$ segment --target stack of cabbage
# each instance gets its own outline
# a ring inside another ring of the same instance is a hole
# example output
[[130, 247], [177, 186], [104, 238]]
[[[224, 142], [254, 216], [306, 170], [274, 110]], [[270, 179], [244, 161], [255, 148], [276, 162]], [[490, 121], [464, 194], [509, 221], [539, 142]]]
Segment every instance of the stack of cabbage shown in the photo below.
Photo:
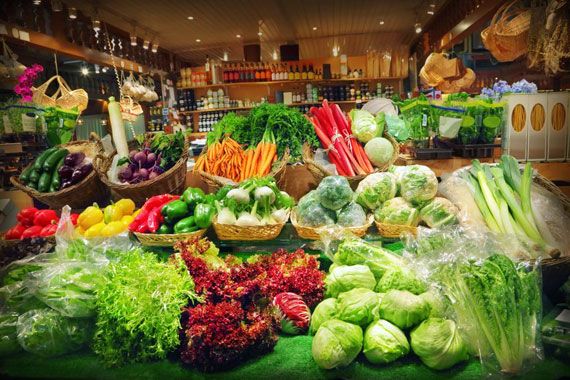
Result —
[[427, 167], [422, 165], [413, 165], [409, 166], [392, 166], [389, 172], [371, 174], [361, 181], [356, 191], [356, 202], [366, 208], [374, 212], [375, 220], [380, 223], [397, 225], [416, 226], [421, 221], [431, 228], [447, 225], [456, 224], [458, 209], [445, 198], [437, 197], [438, 183], [435, 173]]
[[308, 227], [319, 227], [337, 224], [344, 227], [356, 227], [365, 225], [367, 220], [366, 213], [362, 206], [354, 202], [355, 195], [346, 178], [341, 176], [331, 176], [323, 178], [317, 189], [310, 192], [300, 199], [296, 210], [299, 224]]
[[362, 350], [367, 360], [374, 364], [387, 364], [407, 355], [412, 350], [426, 366], [435, 369], [446, 369], [468, 358], [467, 349], [453, 320], [445, 318], [447, 305], [437, 293], [428, 290], [426, 284], [416, 277], [413, 271], [407, 269], [402, 258], [358, 239], [348, 239], [340, 244], [326, 280], [328, 297], [315, 308], [311, 320], [310, 330], [314, 337], [312, 347], [313, 358], [321, 368], [330, 369], [349, 365]]

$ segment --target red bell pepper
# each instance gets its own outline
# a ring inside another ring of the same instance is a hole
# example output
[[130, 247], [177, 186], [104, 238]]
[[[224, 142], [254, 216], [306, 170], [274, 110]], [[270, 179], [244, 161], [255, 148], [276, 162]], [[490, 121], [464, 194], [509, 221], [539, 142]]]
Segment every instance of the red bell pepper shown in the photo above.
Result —
[[20, 211], [17, 215], [17, 220], [23, 225], [28, 227], [33, 225], [34, 223], [34, 218], [36, 214], [38, 211], [38, 209], [33, 207], [28, 207], [30, 208], [25, 208]]
[[173, 200], [179, 199], [181, 197], [177, 195], [166, 194], [162, 194], [162, 195], [153, 196], [146, 201], [142, 208], [142, 210], [146, 210], [151, 211], [155, 208], [159, 206], [162, 206], [167, 203]]
[[47, 237], [52, 236], [56, 233], [58, 225], [56, 224], [51, 224], [42, 228], [40, 235], [42, 237]]
[[21, 238], [22, 239], [30, 238], [34, 238], [40, 236], [41, 230], [42, 232], [42, 227], [36, 225], [28, 228], [22, 233]]
[[149, 214], [149, 210], [142, 209], [139, 213], [135, 218], [130, 224], [128, 228], [130, 232], [142, 232], [140, 231], [139, 231], [139, 227], [143, 226], [149, 226], [147, 225], [147, 221]]
[[177, 195], [163, 194], [162, 195], [154, 196], [147, 200], [141, 209], [141, 211], [129, 226], [129, 231], [141, 233], [156, 232], [163, 220], [163, 218], [160, 212], [164, 205], [181, 197]]
[[19, 223], [13, 227], [6, 232], [4, 237], [7, 241], [8, 240], [20, 239], [22, 234], [27, 228], [27, 227]]
[[148, 218], [148, 229], [151, 233], [155, 233], [163, 222], [164, 222], [164, 218], [161, 212], [162, 206], [163, 205], [155, 207], [152, 211], [150, 211]]
[[53, 210], [41, 210], [36, 213], [36, 214], [34, 218], [34, 225], [44, 227], [50, 224], [52, 224], [56, 223], [59, 219], [55, 211]]
[[77, 224], [78, 219], [79, 215], [80, 214], [75, 213], [71, 213], [73, 214], [70, 214], [70, 218], [73, 225], [76, 226]]

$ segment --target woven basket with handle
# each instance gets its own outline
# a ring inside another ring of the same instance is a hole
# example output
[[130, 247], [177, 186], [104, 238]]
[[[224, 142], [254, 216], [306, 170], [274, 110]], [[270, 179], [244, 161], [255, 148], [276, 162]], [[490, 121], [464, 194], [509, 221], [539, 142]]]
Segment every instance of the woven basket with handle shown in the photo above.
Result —
[[217, 236], [220, 240], [239, 241], [256, 241], [273, 240], [280, 234], [285, 224], [285, 223], [262, 225], [264, 226], [241, 226], [225, 224], [214, 222], [213, 226]]
[[498, 61], [505, 62], [513, 61], [527, 52], [531, 17], [531, 11], [513, 7], [517, 2], [516, 0], [504, 4], [497, 12], [494, 16], [489, 26], [482, 31], [481, 35], [484, 45]]
[[[199, 174], [203, 181], [210, 187], [212, 191], [216, 191], [220, 188], [226, 185], [236, 185], [236, 182], [228, 178], [223, 177], [214, 175], [201, 170], [195, 170], [195, 172]], [[282, 157], [278, 161], [273, 164], [270, 172], [268, 175], [275, 178], [277, 184], [279, 184], [284, 173], [288, 162], [290, 157], [289, 149], [287, 148], [284, 153]], [[207, 145], [202, 151], [201, 155], [207, 155]]]
[[[291, 214], [291, 222], [297, 233], [301, 238], [309, 240], [320, 240], [319, 227], [312, 227], [304, 226], [300, 225], [297, 219], [296, 211], [295, 208]], [[363, 237], [372, 224], [373, 222], [373, 216], [369, 214], [366, 225], [353, 227], [348, 227], [334, 226], [337, 228], [349, 231], [356, 236]]]
[[[188, 154], [188, 139], [186, 139], [181, 157], [171, 168], [153, 179], [135, 184], [126, 184], [112, 182], [108, 177], [107, 173], [111, 166], [116, 151], [109, 155], [102, 153], [97, 156], [94, 162], [94, 166], [102, 182], [109, 187], [113, 198], [117, 200], [123, 198], [128, 198], [133, 200], [138, 207], [142, 206], [147, 199], [152, 196], [162, 194], [168, 194], [181, 195], [185, 188]], [[135, 148], [136, 141], [130, 142], [130, 148]]]
[[[37, 88], [33, 87], [32, 89], [33, 95], [33, 102], [46, 107], [53, 107], [58, 106], [64, 109], [70, 109], [77, 107], [78, 111], [81, 112], [87, 108], [88, 100], [88, 95], [86, 91], [82, 89], [71, 90], [65, 79], [57, 74], [49, 79]], [[53, 81], [57, 81], [58, 87], [54, 94], [50, 95], [46, 94], [49, 86]]]
[[[304, 164], [309, 171], [313, 176], [316, 182], [319, 183], [325, 177], [335, 175], [314, 160], [314, 156], [312, 151], [308, 144], [304, 144], [302, 154]], [[388, 168], [396, 162], [399, 156], [399, 152], [400, 148], [399, 145], [393, 137], [387, 133], [382, 136], [390, 141], [393, 147], [393, 151], [392, 156], [387, 163], [380, 167], [375, 167], [373, 172], [382, 172], [388, 170]], [[350, 177], [346, 177], [353, 189], [356, 189], [361, 180], [365, 178], [368, 174], [364, 175], [358, 175]]]
[[[55, 192], [47, 193], [42, 193], [36, 190], [26, 186], [15, 175], [10, 178], [12, 184], [17, 188], [21, 190], [31, 197], [55, 210], [60, 210], [63, 206], [68, 205], [73, 209], [82, 209], [96, 202], [104, 204], [109, 200], [109, 192], [106, 186], [100, 180], [95, 170], [92, 170], [82, 181], [77, 184]], [[61, 147], [66, 148], [70, 153], [83, 152], [88, 157], [94, 160], [97, 155], [101, 154], [102, 148], [99, 142], [87, 141], [76, 141], [61, 145]]]
[[173, 234], [162, 234], [140, 233], [133, 233], [136, 237], [143, 246], [170, 247], [174, 246], [178, 241], [192, 239], [198, 237], [198, 238], [203, 236], [208, 229], [201, 229], [194, 232], [189, 233]]

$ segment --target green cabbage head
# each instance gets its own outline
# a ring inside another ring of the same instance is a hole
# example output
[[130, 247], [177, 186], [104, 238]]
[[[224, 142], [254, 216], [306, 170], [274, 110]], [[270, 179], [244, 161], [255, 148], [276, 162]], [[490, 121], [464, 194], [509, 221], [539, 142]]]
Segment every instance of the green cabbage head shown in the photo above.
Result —
[[395, 197], [397, 192], [397, 182], [395, 174], [384, 172], [380, 173], [374, 173], [369, 175], [362, 180], [355, 191], [357, 202], [364, 207], [370, 210], [374, 210], [380, 207], [386, 201]]
[[337, 313], [337, 298], [327, 298], [318, 304], [315, 308], [311, 316], [310, 327], [309, 333], [313, 336], [318, 330], [321, 325], [326, 321], [335, 318]]
[[432, 369], [441, 370], [447, 369], [460, 362], [468, 359], [467, 347], [461, 337], [454, 321], [446, 319], [436, 318], [429, 318], [422, 323], [412, 331], [410, 335], [412, 350], [421, 360], [425, 365]]
[[420, 216], [422, 221], [431, 228], [455, 224], [458, 223], [457, 215], [459, 212], [458, 208], [451, 202], [448, 199], [440, 197], [436, 197], [420, 210]]
[[394, 290], [390, 290], [384, 296], [380, 305], [380, 318], [387, 320], [403, 330], [408, 329], [418, 324], [427, 318], [430, 310], [428, 305], [424, 299], [407, 291]]
[[379, 308], [381, 299], [381, 295], [369, 289], [363, 288], [356, 288], [340, 294], [337, 301], [337, 318], [344, 321], [365, 327], [379, 317]]
[[357, 227], [365, 225], [367, 222], [367, 216], [362, 206], [355, 202], [351, 202], [338, 211], [337, 217], [337, 224], [344, 227]]
[[339, 210], [346, 205], [352, 200], [354, 193], [347, 179], [342, 176], [327, 176], [319, 184], [316, 191], [322, 206], [334, 211]]
[[422, 165], [411, 165], [405, 167], [399, 172], [398, 179], [400, 190], [400, 194], [405, 200], [414, 204], [419, 205], [431, 200], [435, 197], [438, 189], [438, 183], [436, 175], [429, 167]]
[[364, 334], [364, 348], [363, 353], [370, 362], [374, 364], [386, 364], [394, 361], [408, 354], [410, 350], [408, 341], [405, 335], [398, 327], [387, 321], [380, 319], [369, 325]]
[[403, 264], [402, 258], [377, 245], [371, 244], [359, 238], [347, 238], [339, 245], [334, 257], [335, 263], [346, 265], [355, 265], [360, 264], [368, 266], [377, 280], [381, 278], [385, 272], [391, 269], [401, 267]]
[[362, 143], [366, 143], [375, 137], [381, 136], [383, 132], [383, 123], [379, 125], [372, 114], [365, 110], [352, 109], [349, 115], [351, 119], [352, 132], [357, 139]]
[[443, 317], [449, 314], [449, 309], [450, 305], [446, 298], [441, 294], [435, 290], [431, 289], [426, 292], [419, 295], [428, 305], [430, 310], [429, 315], [430, 319], [431, 318]]
[[319, 203], [319, 199], [316, 190], [311, 190], [311, 191], [304, 195], [299, 201], [296, 209], [300, 211], [305, 209], [306, 207], [311, 205], [315, 203]]
[[325, 278], [326, 290], [327, 297], [336, 297], [341, 293], [348, 291], [355, 288], [364, 288], [372, 290], [376, 287], [376, 281], [374, 275], [366, 265], [354, 265], [350, 266], [343, 265], [335, 267]]
[[393, 289], [400, 290], [406, 290], [417, 295], [426, 292], [427, 288], [426, 284], [417, 277], [411, 270], [404, 268], [395, 268], [386, 272], [379, 281], [375, 289], [378, 292], [386, 292]]
[[325, 322], [321, 325], [312, 341], [312, 356], [318, 366], [324, 369], [330, 369], [347, 366], [356, 358], [362, 349], [363, 339], [363, 333], [361, 327], [337, 319], [333, 319]]
[[299, 208], [296, 210], [298, 223], [303, 226], [314, 227], [319, 227], [323, 226], [332, 225], [336, 223], [336, 216], [335, 212], [324, 207], [319, 203], [315, 201], [307, 205], [303, 208]]
[[419, 221], [419, 211], [415, 208], [402, 197], [396, 197], [385, 202], [381, 208], [376, 209], [374, 216], [376, 221], [387, 224], [413, 226], [417, 226]]

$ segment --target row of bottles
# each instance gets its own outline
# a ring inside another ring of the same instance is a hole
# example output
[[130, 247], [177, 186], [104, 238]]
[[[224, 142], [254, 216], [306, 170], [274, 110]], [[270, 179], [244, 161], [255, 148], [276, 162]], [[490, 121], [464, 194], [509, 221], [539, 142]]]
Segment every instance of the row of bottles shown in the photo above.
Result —
[[306, 65], [302, 65], [300, 70], [298, 65], [282, 63], [278, 64], [258, 63], [237, 63], [224, 65], [223, 70], [223, 81], [226, 83], [247, 82], [266, 81], [301, 80], [317, 80], [322, 79], [322, 74], [321, 70], [315, 70], [312, 64]]
[[198, 128], [198, 132], [209, 132], [213, 130], [213, 126], [220, 120], [229, 112], [226, 111], [218, 111], [214, 112], [210, 112], [199, 114]]
[[382, 87], [381, 83], [377, 83], [375, 88], [370, 89], [368, 83], [330, 86], [315, 86], [308, 82], [305, 92], [293, 92], [292, 97], [293, 103], [319, 103], [326, 99], [333, 101], [350, 101], [363, 102], [376, 98], [384, 97], [388, 98], [393, 95], [393, 88], [389, 86]]

